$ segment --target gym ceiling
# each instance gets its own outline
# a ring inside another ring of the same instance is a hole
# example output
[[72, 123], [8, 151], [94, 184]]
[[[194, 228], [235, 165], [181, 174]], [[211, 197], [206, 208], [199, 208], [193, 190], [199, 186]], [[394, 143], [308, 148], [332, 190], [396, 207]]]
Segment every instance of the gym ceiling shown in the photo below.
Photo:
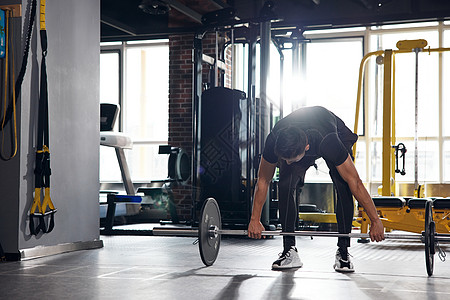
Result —
[[[205, 26], [204, 17], [221, 9], [227, 16], [223, 22], [215, 25], [223, 25], [235, 22], [250, 23], [261, 17], [261, 9], [266, 1], [261, 0], [118, 0], [101, 0], [101, 41], [118, 41], [148, 39], [165, 38], [172, 34], [193, 33], [202, 30]], [[290, 28], [295, 27], [300, 30], [390, 24], [410, 22], [445, 20], [450, 19], [450, 0], [273, 0], [273, 9], [266, 13], [274, 21], [271, 28]]]

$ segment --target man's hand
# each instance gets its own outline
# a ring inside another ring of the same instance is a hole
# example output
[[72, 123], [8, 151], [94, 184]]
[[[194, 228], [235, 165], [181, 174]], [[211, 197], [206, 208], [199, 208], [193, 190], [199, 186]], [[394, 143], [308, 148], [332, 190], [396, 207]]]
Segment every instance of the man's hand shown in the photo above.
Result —
[[268, 162], [262, 156], [259, 167], [258, 176], [255, 188], [254, 195], [253, 203], [252, 214], [248, 228], [248, 236], [255, 239], [261, 239], [261, 232], [265, 229], [261, 222], [260, 223], [262, 209], [265, 203], [269, 186], [275, 172], [276, 167], [276, 163], [273, 164]]
[[[261, 239], [261, 232], [264, 231], [265, 228], [264, 227], [260, 221], [256, 221], [251, 220], [248, 227], [248, 236], [251, 238], [257, 239]], [[262, 237], [265, 238], [265, 236]]]
[[369, 235], [371, 239], [372, 243], [374, 241], [379, 242], [385, 239], [384, 234], [384, 227], [380, 219], [377, 219], [374, 223], [372, 220], [370, 227]]

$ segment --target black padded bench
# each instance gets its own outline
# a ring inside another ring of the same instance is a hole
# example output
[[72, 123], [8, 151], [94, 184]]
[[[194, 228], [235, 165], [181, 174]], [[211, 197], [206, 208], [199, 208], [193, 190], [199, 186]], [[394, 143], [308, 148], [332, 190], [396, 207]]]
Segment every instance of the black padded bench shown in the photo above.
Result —
[[433, 207], [436, 209], [450, 209], [450, 198], [435, 198], [433, 201]]
[[412, 198], [408, 200], [407, 204], [410, 209], [418, 209], [416, 208], [424, 209], [425, 207], [426, 202], [432, 200], [428, 198]]
[[405, 206], [406, 202], [402, 197], [397, 197], [381, 196], [377, 196], [379, 197], [374, 197], [372, 198], [374, 203], [376, 207], [397, 207], [401, 208]]

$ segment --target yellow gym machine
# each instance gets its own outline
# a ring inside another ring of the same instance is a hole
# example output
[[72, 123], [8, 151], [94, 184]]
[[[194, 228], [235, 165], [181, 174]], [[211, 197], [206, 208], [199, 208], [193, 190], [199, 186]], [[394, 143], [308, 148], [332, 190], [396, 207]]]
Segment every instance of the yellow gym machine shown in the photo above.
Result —
[[[424, 195], [422, 186], [418, 184], [417, 124], [418, 114], [418, 95], [417, 91], [418, 81], [418, 52], [430, 53], [434, 52], [441, 53], [450, 50], [450, 48], [427, 48], [427, 40], [420, 39], [418, 40], [405, 40], [397, 42], [397, 50], [382, 50], [368, 53], [363, 58], [360, 64], [357, 97], [354, 132], [357, 132], [362, 89], [364, 68], [369, 58], [376, 56], [378, 62], [384, 64], [383, 81], [383, 120], [382, 155], [382, 186], [377, 190], [381, 197], [374, 197], [374, 201], [381, 219], [387, 231], [394, 229], [421, 233], [425, 216], [425, 203], [427, 199], [421, 199]], [[395, 178], [396, 172], [403, 172], [394, 166], [398, 163], [398, 151], [407, 152], [400, 142], [396, 147], [395, 124], [395, 54], [415, 53], [416, 62], [415, 107], [415, 171], [414, 194], [411, 198], [397, 197]], [[435, 208], [433, 219], [436, 223], [436, 232], [450, 233], [450, 198], [444, 199], [433, 199]], [[361, 225], [361, 233], [368, 233], [369, 219], [363, 209], [359, 206], [359, 216], [357, 220]], [[354, 157], [356, 153], [356, 143], [353, 149]]]

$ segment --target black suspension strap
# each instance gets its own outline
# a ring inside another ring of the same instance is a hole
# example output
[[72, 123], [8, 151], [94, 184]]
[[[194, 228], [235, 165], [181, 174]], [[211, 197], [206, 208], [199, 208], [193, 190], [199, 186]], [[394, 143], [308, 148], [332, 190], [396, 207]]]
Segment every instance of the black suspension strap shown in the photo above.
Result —
[[[45, 21], [45, 0], [41, 0], [40, 11], [40, 36], [42, 52], [40, 88], [38, 118], [35, 171], [35, 192], [34, 199], [30, 213], [30, 233], [36, 235], [41, 231], [44, 233], [48, 233], [52, 231], [54, 227], [54, 216], [56, 209], [53, 204], [50, 197], [50, 177], [51, 173], [50, 164], [49, 137], [49, 121], [48, 98], [46, 62], [47, 50], [47, 37]], [[34, 226], [34, 218], [39, 219], [39, 225]], [[46, 225], [45, 216], [49, 216], [48, 227]], [[43, 200], [41, 205], [41, 194], [43, 188], [44, 190]], [[37, 207], [39, 212], [35, 211]], [[47, 212], [47, 206], [49, 209]]]

